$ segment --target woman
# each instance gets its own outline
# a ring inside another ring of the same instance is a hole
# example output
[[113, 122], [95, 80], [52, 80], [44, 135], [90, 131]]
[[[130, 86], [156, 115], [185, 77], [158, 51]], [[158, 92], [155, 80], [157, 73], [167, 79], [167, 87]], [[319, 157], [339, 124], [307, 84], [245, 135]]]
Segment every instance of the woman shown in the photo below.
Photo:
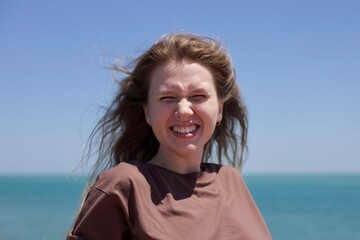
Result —
[[247, 126], [246, 108], [242, 101], [230, 57], [226, 51], [218, 41], [188, 33], [175, 33], [164, 37], [136, 60], [132, 71], [118, 67], [116, 69], [129, 75], [120, 82], [119, 91], [105, 115], [94, 130], [92, 138], [100, 133], [99, 157], [94, 169], [93, 177], [101, 173], [89, 191], [73, 228], [68, 235], [67, 240], [84, 239], [90, 240], [101, 239], [227, 239], [272, 239], [263, 219], [242, 178], [236, 168], [221, 165], [224, 160], [233, 166], [241, 167], [246, 146]]

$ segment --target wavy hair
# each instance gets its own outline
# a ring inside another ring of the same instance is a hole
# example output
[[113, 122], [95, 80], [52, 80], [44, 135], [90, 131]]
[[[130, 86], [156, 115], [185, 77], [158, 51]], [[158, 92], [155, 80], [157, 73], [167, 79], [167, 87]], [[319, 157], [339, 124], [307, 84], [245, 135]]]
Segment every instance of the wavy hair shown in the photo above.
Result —
[[90, 135], [86, 155], [89, 159], [92, 154], [97, 153], [96, 161], [93, 167], [91, 178], [96, 177], [99, 173], [120, 163], [132, 160], [147, 162], [158, 152], [159, 143], [146, 121], [143, 106], [147, 104], [150, 77], [157, 66], [172, 60], [186, 60], [198, 63], [208, 68], [213, 75], [218, 96], [223, 102], [223, 115], [221, 123], [216, 126], [213, 135], [204, 147], [202, 162], [212, 161], [221, 164], [227, 162], [230, 166], [241, 167], [244, 159], [244, 155], [247, 149], [247, 131], [248, 127], [247, 110], [242, 99], [239, 88], [236, 82], [236, 75], [230, 56], [227, 51], [219, 41], [206, 37], [190, 33], [171, 33], [163, 36], [141, 55], [129, 64], [123, 67], [116, 65], [112, 69], [128, 75], [118, 82], [118, 88], [117, 93], [110, 105], [105, 111], [104, 115], [97, 124]]

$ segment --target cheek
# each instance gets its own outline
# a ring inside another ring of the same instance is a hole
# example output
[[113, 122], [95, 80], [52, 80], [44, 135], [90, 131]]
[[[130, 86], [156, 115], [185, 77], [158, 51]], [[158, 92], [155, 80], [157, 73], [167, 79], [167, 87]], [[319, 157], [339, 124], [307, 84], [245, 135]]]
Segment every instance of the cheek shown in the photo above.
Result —
[[151, 105], [149, 106], [147, 111], [147, 115], [152, 123], [160, 123], [163, 125], [171, 115], [172, 110], [168, 107], [156, 104], [157, 105]]
[[218, 109], [216, 109], [212, 106], [201, 106], [196, 109], [196, 114], [203, 120], [205, 124], [214, 125], [215, 127], [218, 117], [218, 113], [219, 113]]

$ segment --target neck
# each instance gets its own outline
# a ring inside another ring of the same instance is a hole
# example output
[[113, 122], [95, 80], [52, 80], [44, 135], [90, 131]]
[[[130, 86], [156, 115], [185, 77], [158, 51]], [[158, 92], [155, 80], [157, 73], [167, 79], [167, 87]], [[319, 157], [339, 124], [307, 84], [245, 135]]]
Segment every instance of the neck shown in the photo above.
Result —
[[192, 173], [201, 171], [200, 164], [201, 164], [202, 152], [201, 150], [201, 153], [197, 153], [185, 155], [180, 155], [173, 153], [172, 153], [159, 149], [158, 153], [157, 153], [153, 159], [149, 161], [149, 163], [160, 166], [169, 170], [182, 174]]

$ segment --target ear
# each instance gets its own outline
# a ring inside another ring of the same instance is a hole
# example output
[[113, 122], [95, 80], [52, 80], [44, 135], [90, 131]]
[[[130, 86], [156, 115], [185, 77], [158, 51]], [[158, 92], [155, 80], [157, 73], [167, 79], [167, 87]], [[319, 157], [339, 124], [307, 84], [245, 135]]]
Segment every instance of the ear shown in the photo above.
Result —
[[223, 106], [224, 102], [223, 100], [219, 100], [218, 112], [217, 121], [219, 123], [221, 122], [223, 114], [222, 115], [223, 111]]
[[150, 119], [148, 115], [148, 110], [147, 105], [143, 105], [143, 108], [146, 122], [151, 126], [150, 121]]

